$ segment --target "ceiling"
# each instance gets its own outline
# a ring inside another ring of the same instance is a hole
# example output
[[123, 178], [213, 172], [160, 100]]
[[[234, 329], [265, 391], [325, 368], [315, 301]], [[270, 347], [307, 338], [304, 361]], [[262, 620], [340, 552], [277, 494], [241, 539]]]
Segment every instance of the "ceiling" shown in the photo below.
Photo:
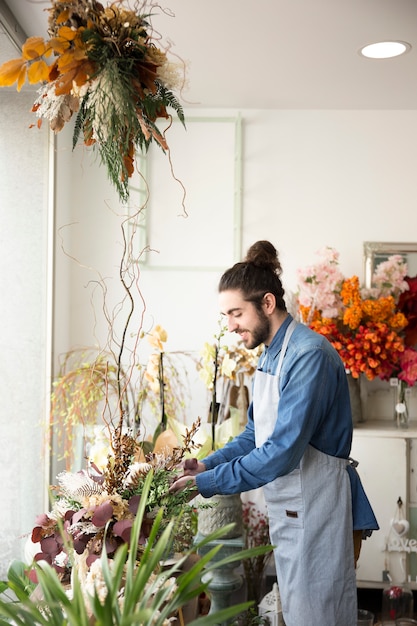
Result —
[[[320, 109], [417, 109], [417, 0], [251, 0], [210, 0], [166, 0], [160, 6], [168, 8], [164, 14], [159, 8], [154, 10], [153, 27], [161, 33], [164, 41], [172, 43], [172, 51], [187, 63], [188, 88], [182, 95], [182, 105], [205, 108]], [[0, 0], [8, 5], [27, 36], [37, 35], [46, 36], [48, 0]], [[365, 44], [387, 39], [408, 42], [413, 48], [403, 56], [386, 60], [372, 60], [361, 57], [357, 51]], [[4, 51], [9, 52], [2, 33], [0, 37], [0, 61], [4, 62]]]

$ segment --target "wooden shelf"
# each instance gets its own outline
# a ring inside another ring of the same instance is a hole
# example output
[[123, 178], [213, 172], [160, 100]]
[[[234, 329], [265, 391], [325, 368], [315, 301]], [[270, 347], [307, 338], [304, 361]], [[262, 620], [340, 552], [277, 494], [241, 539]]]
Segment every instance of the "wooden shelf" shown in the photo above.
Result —
[[360, 434], [361, 436], [378, 437], [384, 437], [404, 439], [412, 439], [417, 438], [417, 421], [415, 420], [409, 421], [409, 428], [397, 428], [393, 420], [367, 420], [357, 424], [354, 428], [355, 434]]

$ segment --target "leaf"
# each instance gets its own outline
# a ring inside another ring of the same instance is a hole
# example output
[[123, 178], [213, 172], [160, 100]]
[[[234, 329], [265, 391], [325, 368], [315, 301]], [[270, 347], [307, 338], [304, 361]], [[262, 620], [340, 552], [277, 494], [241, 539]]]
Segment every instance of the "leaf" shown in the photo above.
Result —
[[94, 525], [98, 527], [104, 527], [108, 521], [112, 518], [113, 512], [113, 506], [109, 502], [105, 502], [98, 506], [95, 510], [91, 520]]
[[25, 64], [21, 69], [21, 70], [18, 77], [17, 84], [17, 90], [20, 91], [25, 81], [26, 76], [26, 72], [27, 68]]
[[26, 62], [21, 58], [17, 59], [13, 59], [6, 62], [0, 67], [0, 86], [9, 86], [18, 80], [22, 69], [26, 67]]
[[55, 92], [56, 96], [68, 94], [71, 92], [72, 85], [74, 77], [76, 73], [76, 68], [67, 72], [56, 81]]
[[70, 43], [68, 40], [61, 37], [54, 37], [50, 39], [49, 44], [52, 50], [57, 54], [63, 54], [70, 47]]
[[49, 76], [50, 67], [46, 62], [41, 59], [32, 63], [29, 67], [27, 71], [27, 75], [29, 83], [33, 84], [39, 82], [47, 81]]
[[46, 51], [47, 47], [43, 38], [41, 37], [29, 37], [22, 47], [22, 56], [24, 59], [31, 60], [41, 57]]
[[63, 10], [62, 10], [55, 20], [55, 22], [57, 25], [63, 23], [68, 20], [70, 16], [70, 12], [68, 8]]
[[67, 26], [62, 26], [58, 31], [58, 36], [69, 41], [70, 41], [74, 40], [77, 35], [78, 30], [73, 30], [73, 29]]
[[95, 68], [94, 64], [87, 60], [80, 65], [78, 67], [76, 74], [74, 78], [74, 82], [79, 86], [84, 85], [95, 72]]

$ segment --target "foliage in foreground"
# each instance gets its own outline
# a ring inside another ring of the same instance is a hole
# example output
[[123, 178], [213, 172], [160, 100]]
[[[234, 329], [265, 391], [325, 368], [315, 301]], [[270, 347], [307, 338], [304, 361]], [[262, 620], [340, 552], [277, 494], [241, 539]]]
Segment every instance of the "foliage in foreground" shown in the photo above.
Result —
[[[143, 625], [166, 626], [170, 618], [176, 616], [183, 606], [207, 590], [208, 583], [201, 582], [201, 574], [225, 564], [244, 559], [270, 550], [268, 546], [242, 551], [215, 562], [212, 560], [222, 547], [219, 542], [184, 572], [183, 566], [190, 555], [212, 541], [220, 539], [230, 529], [230, 525], [213, 533], [197, 543], [172, 565], [164, 566], [163, 558], [173, 541], [175, 519], [171, 520], [161, 534], [162, 511], [157, 516], [153, 524], [146, 547], [141, 553], [138, 561], [138, 549], [141, 524], [145, 511], [146, 496], [141, 502], [132, 531], [130, 543], [124, 544], [117, 550], [114, 559], [109, 559], [104, 550], [99, 561], [100, 574], [89, 588], [86, 584], [86, 578], [73, 566], [72, 587], [69, 593], [65, 590], [56, 571], [48, 563], [36, 564], [38, 581], [36, 589], [29, 579], [24, 564], [16, 562], [9, 568], [8, 579], [0, 585], [0, 626], [5, 626], [12, 623], [16, 626], [121, 626]], [[221, 623], [247, 610], [252, 603], [243, 603], [197, 619], [192, 622], [192, 626], [203, 626]], [[144, 490], [149, 490], [153, 478], [150, 473]]]

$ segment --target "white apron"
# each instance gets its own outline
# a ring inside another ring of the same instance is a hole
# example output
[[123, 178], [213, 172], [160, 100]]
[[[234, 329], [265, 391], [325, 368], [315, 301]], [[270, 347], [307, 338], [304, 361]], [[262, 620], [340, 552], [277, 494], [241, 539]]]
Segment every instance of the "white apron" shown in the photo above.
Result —
[[[349, 476], [346, 467], [348, 461], [322, 453], [309, 445], [301, 459], [300, 466], [289, 474], [278, 478], [263, 487], [269, 518], [271, 543], [276, 546], [274, 553], [285, 626], [357, 626], [357, 597], [353, 550], [351, 492]], [[272, 375], [257, 370], [254, 383], [253, 403], [256, 446], [261, 446], [273, 432], [278, 413], [279, 390], [278, 380], [288, 343], [296, 324], [294, 319], [287, 329], [279, 359], [276, 374]]]

